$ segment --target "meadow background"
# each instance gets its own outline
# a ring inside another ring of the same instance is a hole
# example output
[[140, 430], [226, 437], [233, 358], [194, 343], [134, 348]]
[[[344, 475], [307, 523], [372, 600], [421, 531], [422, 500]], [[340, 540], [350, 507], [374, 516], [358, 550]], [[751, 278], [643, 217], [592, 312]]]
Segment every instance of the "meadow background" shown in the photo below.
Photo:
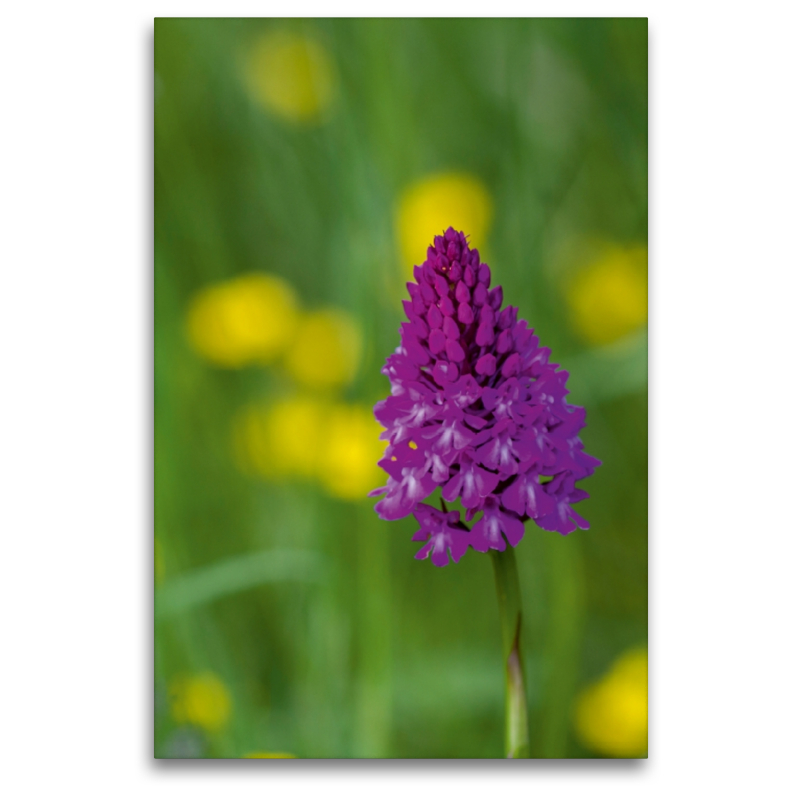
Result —
[[506, 294], [569, 373], [570, 401], [587, 406], [586, 450], [604, 463], [583, 485], [592, 495], [577, 508], [592, 528], [563, 537], [529, 524], [517, 552], [524, 606], [524, 638], [533, 757], [634, 757], [647, 753], [647, 20], [156, 20], [155, 24], [155, 564], [155, 755], [161, 757], [502, 757], [503, 676], [494, 581], [489, 557], [473, 552], [442, 570], [414, 559], [414, 519], [382, 523], [365, 493], [384, 482], [375, 464], [382, 450], [370, 407], [389, 391], [380, 365], [398, 344], [405, 284], [433, 236], [451, 223], [469, 234]]

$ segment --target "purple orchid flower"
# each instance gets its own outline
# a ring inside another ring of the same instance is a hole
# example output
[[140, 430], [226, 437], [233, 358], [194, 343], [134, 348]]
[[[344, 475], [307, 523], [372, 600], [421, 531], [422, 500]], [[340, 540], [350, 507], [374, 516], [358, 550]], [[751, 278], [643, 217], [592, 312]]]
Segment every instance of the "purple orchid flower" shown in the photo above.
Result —
[[[585, 409], [566, 403], [568, 373], [549, 362], [550, 350], [539, 346], [539, 341], [513, 306], [502, 307], [503, 293], [501, 286], [490, 288], [491, 271], [462, 233], [450, 228], [429, 246], [425, 263], [414, 267], [415, 281], [407, 283], [410, 299], [402, 302], [408, 319], [400, 328], [401, 343], [381, 370], [390, 380], [391, 395], [375, 405], [375, 417], [386, 429], [381, 437], [390, 441], [380, 465], [388, 474], [387, 484], [369, 495], [385, 495], [374, 507], [382, 519], [395, 520], [413, 513], [421, 527], [412, 539], [427, 542], [415, 557], [430, 558], [437, 567], [460, 559], [469, 547], [481, 552], [515, 547], [523, 537], [525, 520], [531, 519], [543, 529], [566, 534], [589, 525], [571, 506], [589, 495], [575, 484], [590, 475], [601, 462], [584, 451], [578, 433], [585, 423]], [[422, 502], [438, 485], [446, 502], [460, 501], [467, 510], [467, 521], [482, 513], [470, 530], [457, 511], [438, 510]]]

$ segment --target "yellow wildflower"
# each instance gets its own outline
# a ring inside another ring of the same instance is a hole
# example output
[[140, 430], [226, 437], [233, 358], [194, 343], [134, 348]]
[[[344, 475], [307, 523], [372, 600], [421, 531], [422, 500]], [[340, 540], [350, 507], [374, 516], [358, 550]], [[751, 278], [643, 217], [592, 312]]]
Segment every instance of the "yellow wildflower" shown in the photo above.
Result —
[[450, 226], [464, 231], [473, 247], [483, 247], [492, 215], [492, 204], [490, 196], [484, 185], [472, 175], [460, 173], [444, 173], [431, 176], [412, 185], [405, 190], [400, 200], [396, 221], [397, 233], [404, 265], [410, 271], [415, 264], [421, 264], [426, 258], [427, 248], [431, 243], [434, 235], [442, 232]]
[[578, 699], [575, 711], [575, 726], [579, 737], [587, 747], [601, 754], [614, 757], [626, 758], [642, 756], [646, 753], [648, 740], [648, 714], [647, 651], [642, 649], [633, 649], [622, 655], [601, 680], [584, 690]]
[[317, 472], [319, 448], [326, 414], [326, 406], [321, 401], [307, 397], [294, 397], [279, 401], [268, 407], [250, 406], [238, 415], [234, 423], [234, 443], [239, 466], [246, 472], [253, 471], [265, 478], [290, 477], [300, 477], [313, 478]]
[[177, 723], [195, 725], [211, 733], [216, 733], [224, 728], [229, 719], [231, 711], [231, 698], [226, 686], [215, 674], [209, 672], [194, 676], [177, 678], [171, 685], [171, 715]]
[[254, 759], [292, 759], [297, 758], [296, 756], [288, 753], [258, 751], [246, 754], [243, 758]]
[[356, 373], [361, 351], [361, 333], [351, 316], [340, 310], [329, 309], [310, 313], [304, 316], [298, 328], [291, 346], [287, 352], [285, 363], [290, 374], [300, 383], [313, 389], [328, 389], [344, 386], [352, 380]]
[[341, 499], [356, 500], [363, 499], [369, 491], [382, 484], [384, 475], [377, 465], [387, 444], [378, 438], [383, 429], [375, 420], [369, 407], [340, 405], [332, 409], [326, 422], [320, 461], [320, 480], [328, 493]]
[[272, 30], [258, 39], [249, 54], [246, 66], [246, 80], [252, 95], [267, 109], [293, 122], [304, 123], [317, 121], [330, 106], [334, 98], [336, 83], [336, 72], [334, 64], [326, 49], [315, 39], [285, 30]]
[[377, 466], [387, 444], [378, 438], [382, 428], [375, 420], [368, 406], [338, 404], [331, 407], [321, 400], [301, 395], [284, 399], [265, 407], [254, 405], [246, 408], [235, 418], [233, 435], [237, 464], [245, 473], [254, 473], [269, 480], [281, 478], [301, 478], [318, 480], [329, 495], [349, 500], [362, 500], [370, 490], [380, 485], [384, 476]]
[[275, 276], [255, 272], [207, 287], [199, 292], [192, 301], [187, 315], [187, 330], [190, 342], [197, 352], [216, 365], [231, 368], [241, 367], [253, 363], [268, 363], [281, 353], [292, 337], [297, 317], [295, 294], [285, 281]]
[[647, 322], [647, 247], [626, 248], [613, 246], [607, 248], [603, 255], [578, 273], [569, 288], [567, 297], [571, 312], [571, 321], [576, 331], [589, 342], [596, 345], [608, 344], [634, 331]]

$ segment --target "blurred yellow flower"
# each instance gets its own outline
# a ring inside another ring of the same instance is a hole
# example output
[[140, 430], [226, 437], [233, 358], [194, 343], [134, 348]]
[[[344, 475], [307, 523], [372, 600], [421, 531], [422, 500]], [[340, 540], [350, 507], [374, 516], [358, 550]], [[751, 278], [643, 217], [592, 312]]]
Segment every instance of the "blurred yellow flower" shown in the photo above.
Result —
[[382, 485], [384, 473], [377, 467], [377, 462], [383, 455], [386, 443], [378, 438], [383, 429], [375, 420], [369, 407], [340, 405], [332, 409], [326, 423], [320, 461], [320, 480], [328, 493], [339, 498], [351, 500], [363, 499], [370, 490]]
[[177, 723], [195, 725], [211, 733], [216, 733], [223, 729], [230, 718], [231, 710], [231, 698], [226, 686], [215, 674], [209, 672], [194, 676], [177, 678], [171, 685], [171, 715]]
[[246, 754], [243, 758], [254, 759], [292, 759], [297, 758], [296, 756], [288, 753], [274, 752], [276, 753], [259, 751]]
[[312, 389], [328, 389], [344, 386], [352, 380], [356, 373], [361, 352], [361, 335], [358, 327], [351, 316], [340, 310], [330, 309], [309, 313], [302, 318], [295, 335], [294, 340], [286, 355], [285, 364], [289, 372], [298, 382]]
[[579, 272], [569, 287], [567, 297], [571, 312], [571, 322], [577, 332], [590, 343], [598, 345], [611, 343], [642, 326], [647, 320], [647, 247], [607, 247], [603, 255]]
[[330, 106], [334, 98], [336, 85], [336, 72], [334, 63], [325, 48], [315, 39], [284, 30], [273, 30], [262, 36], [255, 44], [249, 54], [246, 66], [246, 77], [249, 88], [255, 98], [269, 110], [293, 122], [300, 123], [317, 121]]
[[285, 349], [293, 334], [297, 315], [295, 293], [286, 282], [275, 276], [258, 273], [252, 273], [207, 287], [199, 292], [190, 303], [187, 319], [187, 330], [190, 342], [197, 352], [216, 365], [231, 368], [242, 367], [252, 363], [261, 364], [270, 362]]
[[647, 652], [643, 649], [634, 649], [623, 654], [601, 680], [585, 689], [578, 699], [575, 710], [575, 725], [578, 736], [587, 747], [601, 754], [614, 757], [627, 758], [642, 756], [646, 753], [648, 741], [648, 673]]
[[297, 396], [281, 400], [269, 406], [251, 406], [244, 409], [234, 420], [234, 447], [238, 466], [246, 473], [254, 473], [269, 480], [281, 478], [303, 478], [319, 481], [328, 494], [347, 500], [361, 500], [372, 489], [380, 485], [384, 476], [377, 464], [385, 449], [386, 443], [378, 438], [383, 429], [375, 420], [368, 406], [339, 404], [332, 406], [316, 398]]
[[401, 196], [396, 219], [397, 234], [401, 249], [404, 266], [410, 271], [415, 264], [421, 264], [426, 258], [427, 248], [432, 242], [434, 235], [440, 234], [450, 226], [464, 231], [473, 247], [483, 247], [492, 215], [492, 204], [490, 196], [484, 185], [472, 175], [460, 173], [444, 173], [431, 176], [408, 187]]
[[290, 477], [301, 477], [312, 478], [317, 474], [319, 451], [326, 414], [326, 405], [320, 401], [309, 397], [294, 397], [279, 401], [268, 407], [250, 406], [238, 415], [234, 423], [234, 440], [237, 460], [246, 473], [253, 471], [265, 478]]

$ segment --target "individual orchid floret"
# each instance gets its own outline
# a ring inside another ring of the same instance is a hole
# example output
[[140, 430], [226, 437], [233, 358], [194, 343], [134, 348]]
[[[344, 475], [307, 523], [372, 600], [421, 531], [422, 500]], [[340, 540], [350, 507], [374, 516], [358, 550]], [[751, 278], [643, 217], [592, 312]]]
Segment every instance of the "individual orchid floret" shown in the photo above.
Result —
[[421, 527], [412, 537], [412, 541], [427, 542], [414, 558], [423, 559], [430, 555], [435, 566], [445, 566], [449, 563], [448, 551], [454, 562], [458, 562], [468, 548], [470, 541], [470, 532], [460, 521], [460, 514], [457, 510], [449, 511], [440, 511], [428, 504], [418, 503], [413, 514]]

